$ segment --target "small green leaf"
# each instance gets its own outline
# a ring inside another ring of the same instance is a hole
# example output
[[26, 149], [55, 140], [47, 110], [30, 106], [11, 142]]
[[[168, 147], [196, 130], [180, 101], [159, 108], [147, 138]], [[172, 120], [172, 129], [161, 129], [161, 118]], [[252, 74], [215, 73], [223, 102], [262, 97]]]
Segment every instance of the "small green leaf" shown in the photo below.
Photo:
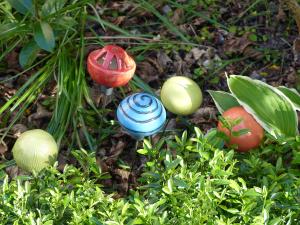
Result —
[[248, 189], [250, 190], [246, 190], [243, 194], [244, 196], [251, 197], [259, 197], [262, 195], [253, 189]]
[[[211, 129], [205, 136], [205, 137], [211, 145], [215, 147], [220, 149], [223, 148], [224, 144], [224, 140], [223, 136], [226, 137], [227, 137], [224, 133], [220, 132], [215, 128]], [[201, 154], [203, 158], [203, 154], [201, 152]], [[208, 159], [207, 157], [206, 159]]]
[[145, 155], [149, 152], [148, 151], [147, 149], [141, 149], [137, 150], [138, 153], [144, 155]]
[[174, 178], [174, 180], [173, 181], [175, 186], [179, 188], [188, 188], [188, 184], [184, 181], [183, 180]]
[[49, 52], [52, 52], [55, 46], [55, 40], [54, 33], [51, 26], [47, 23], [45, 22], [41, 22], [37, 24], [36, 25], [34, 28], [34, 38], [36, 42], [40, 47], [41, 48]]
[[42, 16], [47, 16], [52, 14], [58, 11], [63, 8], [67, 1], [68, 0], [54, 0], [56, 1], [50, 0], [46, 0], [42, 7], [41, 12]]
[[268, 222], [270, 223], [267, 224], [272, 225], [277, 225], [281, 224], [282, 220], [280, 217], [276, 217], [278, 218], [275, 218]]
[[227, 208], [227, 207], [223, 205], [219, 205], [219, 207], [228, 212], [234, 214], [238, 214], [240, 211], [238, 209], [232, 208]]
[[178, 158], [170, 162], [169, 162], [165, 160], [166, 170], [171, 170], [175, 168], [179, 165], [182, 160], [182, 158], [178, 156], [177, 156]]
[[146, 139], [144, 139], [144, 144], [143, 142], [144, 147], [148, 149], [152, 149], [152, 144]]
[[170, 179], [167, 181], [167, 185], [162, 188], [163, 191], [168, 194], [172, 194], [173, 192], [173, 181], [174, 180]]
[[19, 55], [19, 61], [20, 65], [24, 68], [31, 65], [37, 57], [38, 53], [40, 49], [38, 45], [36, 44], [34, 40], [33, 40], [24, 45]]
[[249, 36], [249, 40], [250, 40], [254, 42], [258, 41], [256, 40], [258, 39], [256, 34], [250, 34]]
[[33, 5], [32, 0], [7, 0], [11, 6], [19, 12], [25, 15], [25, 13], [26, 15], [29, 11], [33, 16], [35, 13]]
[[298, 91], [292, 88], [291, 89], [283, 86], [281, 86], [277, 88], [286, 96], [287, 97], [288, 97], [293, 104], [296, 109], [300, 111], [300, 94], [297, 92]]
[[241, 188], [238, 183], [234, 180], [230, 180], [229, 182], [229, 186], [236, 191], [239, 192]]
[[248, 77], [233, 75], [227, 80], [229, 88], [233, 95], [244, 108], [255, 117], [255, 119], [259, 122], [261, 126], [273, 136], [277, 138], [282, 136], [289, 137], [295, 137], [298, 133], [298, 121], [296, 112], [294, 109], [292, 104], [284, 94], [277, 89], [263, 82], [258, 80], [254, 80]]
[[187, 138], [187, 131], [185, 130], [182, 134], [181, 140], [184, 146], [185, 142], [186, 144]]
[[211, 96], [215, 103], [218, 110], [221, 114], [225, 111], [235, 106], [239, 106], [240, 105], [236, 99], [229, 93], [221, 91], [217, 91], [209, 90], [208, 92]]
[[236, 131], [232, 131], [231, 134], [235, 137], [237, 137], [248, 134], [250, 131], [249, 129], [243, 129]]

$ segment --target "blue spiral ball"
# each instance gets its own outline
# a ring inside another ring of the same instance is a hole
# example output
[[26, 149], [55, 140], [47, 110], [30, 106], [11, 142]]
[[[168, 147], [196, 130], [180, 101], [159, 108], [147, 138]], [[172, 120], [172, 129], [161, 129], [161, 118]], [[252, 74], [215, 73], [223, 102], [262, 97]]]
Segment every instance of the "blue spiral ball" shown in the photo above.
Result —
[[166, 112], [164, 107], [160, 101], [152, 95], [145, 93], [136, 93], [129, 96], [122, 100], [118, 107], [117, 112], [117, 118], [121, 126], [132, 136], [136, 139], [141, 139], [147, 136], [152, 135], [160, 131], [163, 127], [165, 123], [166, 119]]

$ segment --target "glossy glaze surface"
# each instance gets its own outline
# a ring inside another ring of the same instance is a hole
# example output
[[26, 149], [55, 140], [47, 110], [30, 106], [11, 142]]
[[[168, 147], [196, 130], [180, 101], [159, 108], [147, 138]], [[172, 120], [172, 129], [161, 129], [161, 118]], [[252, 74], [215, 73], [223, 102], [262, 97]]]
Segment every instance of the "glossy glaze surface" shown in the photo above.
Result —
[[166, 81], [163, 85], [161, 91], [161, 98], [162, 102], [166, 109], [173, 113], [177, 115], [188, 115], [194, 113], [200, 106], [202, 102], [202, 93], [200, 87], [192, 79], [182, 76], [174, 76]]
[[151, 95], [146, 93], [136, 93], [125, 98], [119, 105], [117, 111], [117, 118], [123, 128], [132, 136], [137, 139], [141, 139], [144, 137], [152, 135], [160, 131], [163, 127], [165, 123], [166, 119], [166, 112], [163, 105], [158, 99]]
[[99, 84], [104, 86], [108, 88], [122, 86], [127, 84], [134, 74], [136, 67], [134, 60], [127, 54], [125, 50], [118, 46], [112, 45], [107, 45], [101, 49], [93, 50], [89, 55], [87, 61], [87, 68], [90, 75], [93, 80]]

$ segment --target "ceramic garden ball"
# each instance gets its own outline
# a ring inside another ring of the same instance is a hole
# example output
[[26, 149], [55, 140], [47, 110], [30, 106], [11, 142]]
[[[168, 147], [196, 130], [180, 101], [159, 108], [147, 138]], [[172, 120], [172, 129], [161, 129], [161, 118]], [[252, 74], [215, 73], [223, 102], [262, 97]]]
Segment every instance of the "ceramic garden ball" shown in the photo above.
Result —
[[177, 115], [188, 115], [194, 113], [200, 106], [202, 102], [202, 93], [200, 87], [191, 79], [187, 77], [181, 76], [175, 76], [168, 79], [163, 85], [161, 91], [161, 98], [162, 102], [166, 109], [173, 113]]
[[121, 126], [133, 137], [138, 140], [139, 140], [147, 136], [150, 136], [160, 131], [163, 127], [165, 123], [166, 119], [166, 112], [164, 107], [160, 101], [152, 95], [145, 93], [136, 93], [129, 96], [122, 100], [117, 109], [117, 118]]
[[87, 60], [87, 68], [90, 75], [93, 80], [99, 84], [104, 86], [108, 88], [119, 87], [127, 84], [134, 74], [136, 68], [136, 64], [134, 60], [128, 55], [124, 49], [118, 46], [112, 45], [108, 45], [100, 49], [95, 50], [90, 53]]
[[43, 130], [39, 129], [35, 129], [33, 130], [26, 131], [20, 135], [20, 136], [16, 141], [13, 147], [12, 152], [17, 165], [24, 170], [31, 172], [38, 172], [49, 165], [51, 165], [56, 159], [58, 152], [58, 148], [57, 144], [54, 139], [50, 134]]
[[[229, 122], [240, 119], [241, 121], [237, 124], [233, 126], [230, 130], [223, 125], [222, 121], [218, 121], [218, 130], [226, 134], [229, 140], [226, 144], [228, 146], [232, 145], [236, 145], [238, 151], [242, 152], [246, 152], [250, 150], [259, 146], [264, 136], [264, 130], [261, 125], [257, 122], [253, 116], [249, 113], [241, 106], [237, 106], [229, 109], [222, 113], [222, 117]], [[231, 132], [238, 132], [242, 130], [248, 130], [247, 133], [239, 135], [235, 135]]]

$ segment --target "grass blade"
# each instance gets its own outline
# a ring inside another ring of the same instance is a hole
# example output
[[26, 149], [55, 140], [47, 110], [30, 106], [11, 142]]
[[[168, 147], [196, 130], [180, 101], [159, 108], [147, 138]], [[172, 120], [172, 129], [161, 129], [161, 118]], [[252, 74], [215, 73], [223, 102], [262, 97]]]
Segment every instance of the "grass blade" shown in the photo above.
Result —
[[171, 32], [175, 34], [182, 39], [182, 41], [186, 42], [190, 42], [188, 38], [172, 23], [165, 17], [160, 14], [158, 10], [151, 4], [147, 1], [142, 0], [138, 2], [142, 3], [141, 4], [141, 8], [142, 7], [148, 11], [152, 13], [159, 19], [162, 21], [166, 28], [168, 28]]

